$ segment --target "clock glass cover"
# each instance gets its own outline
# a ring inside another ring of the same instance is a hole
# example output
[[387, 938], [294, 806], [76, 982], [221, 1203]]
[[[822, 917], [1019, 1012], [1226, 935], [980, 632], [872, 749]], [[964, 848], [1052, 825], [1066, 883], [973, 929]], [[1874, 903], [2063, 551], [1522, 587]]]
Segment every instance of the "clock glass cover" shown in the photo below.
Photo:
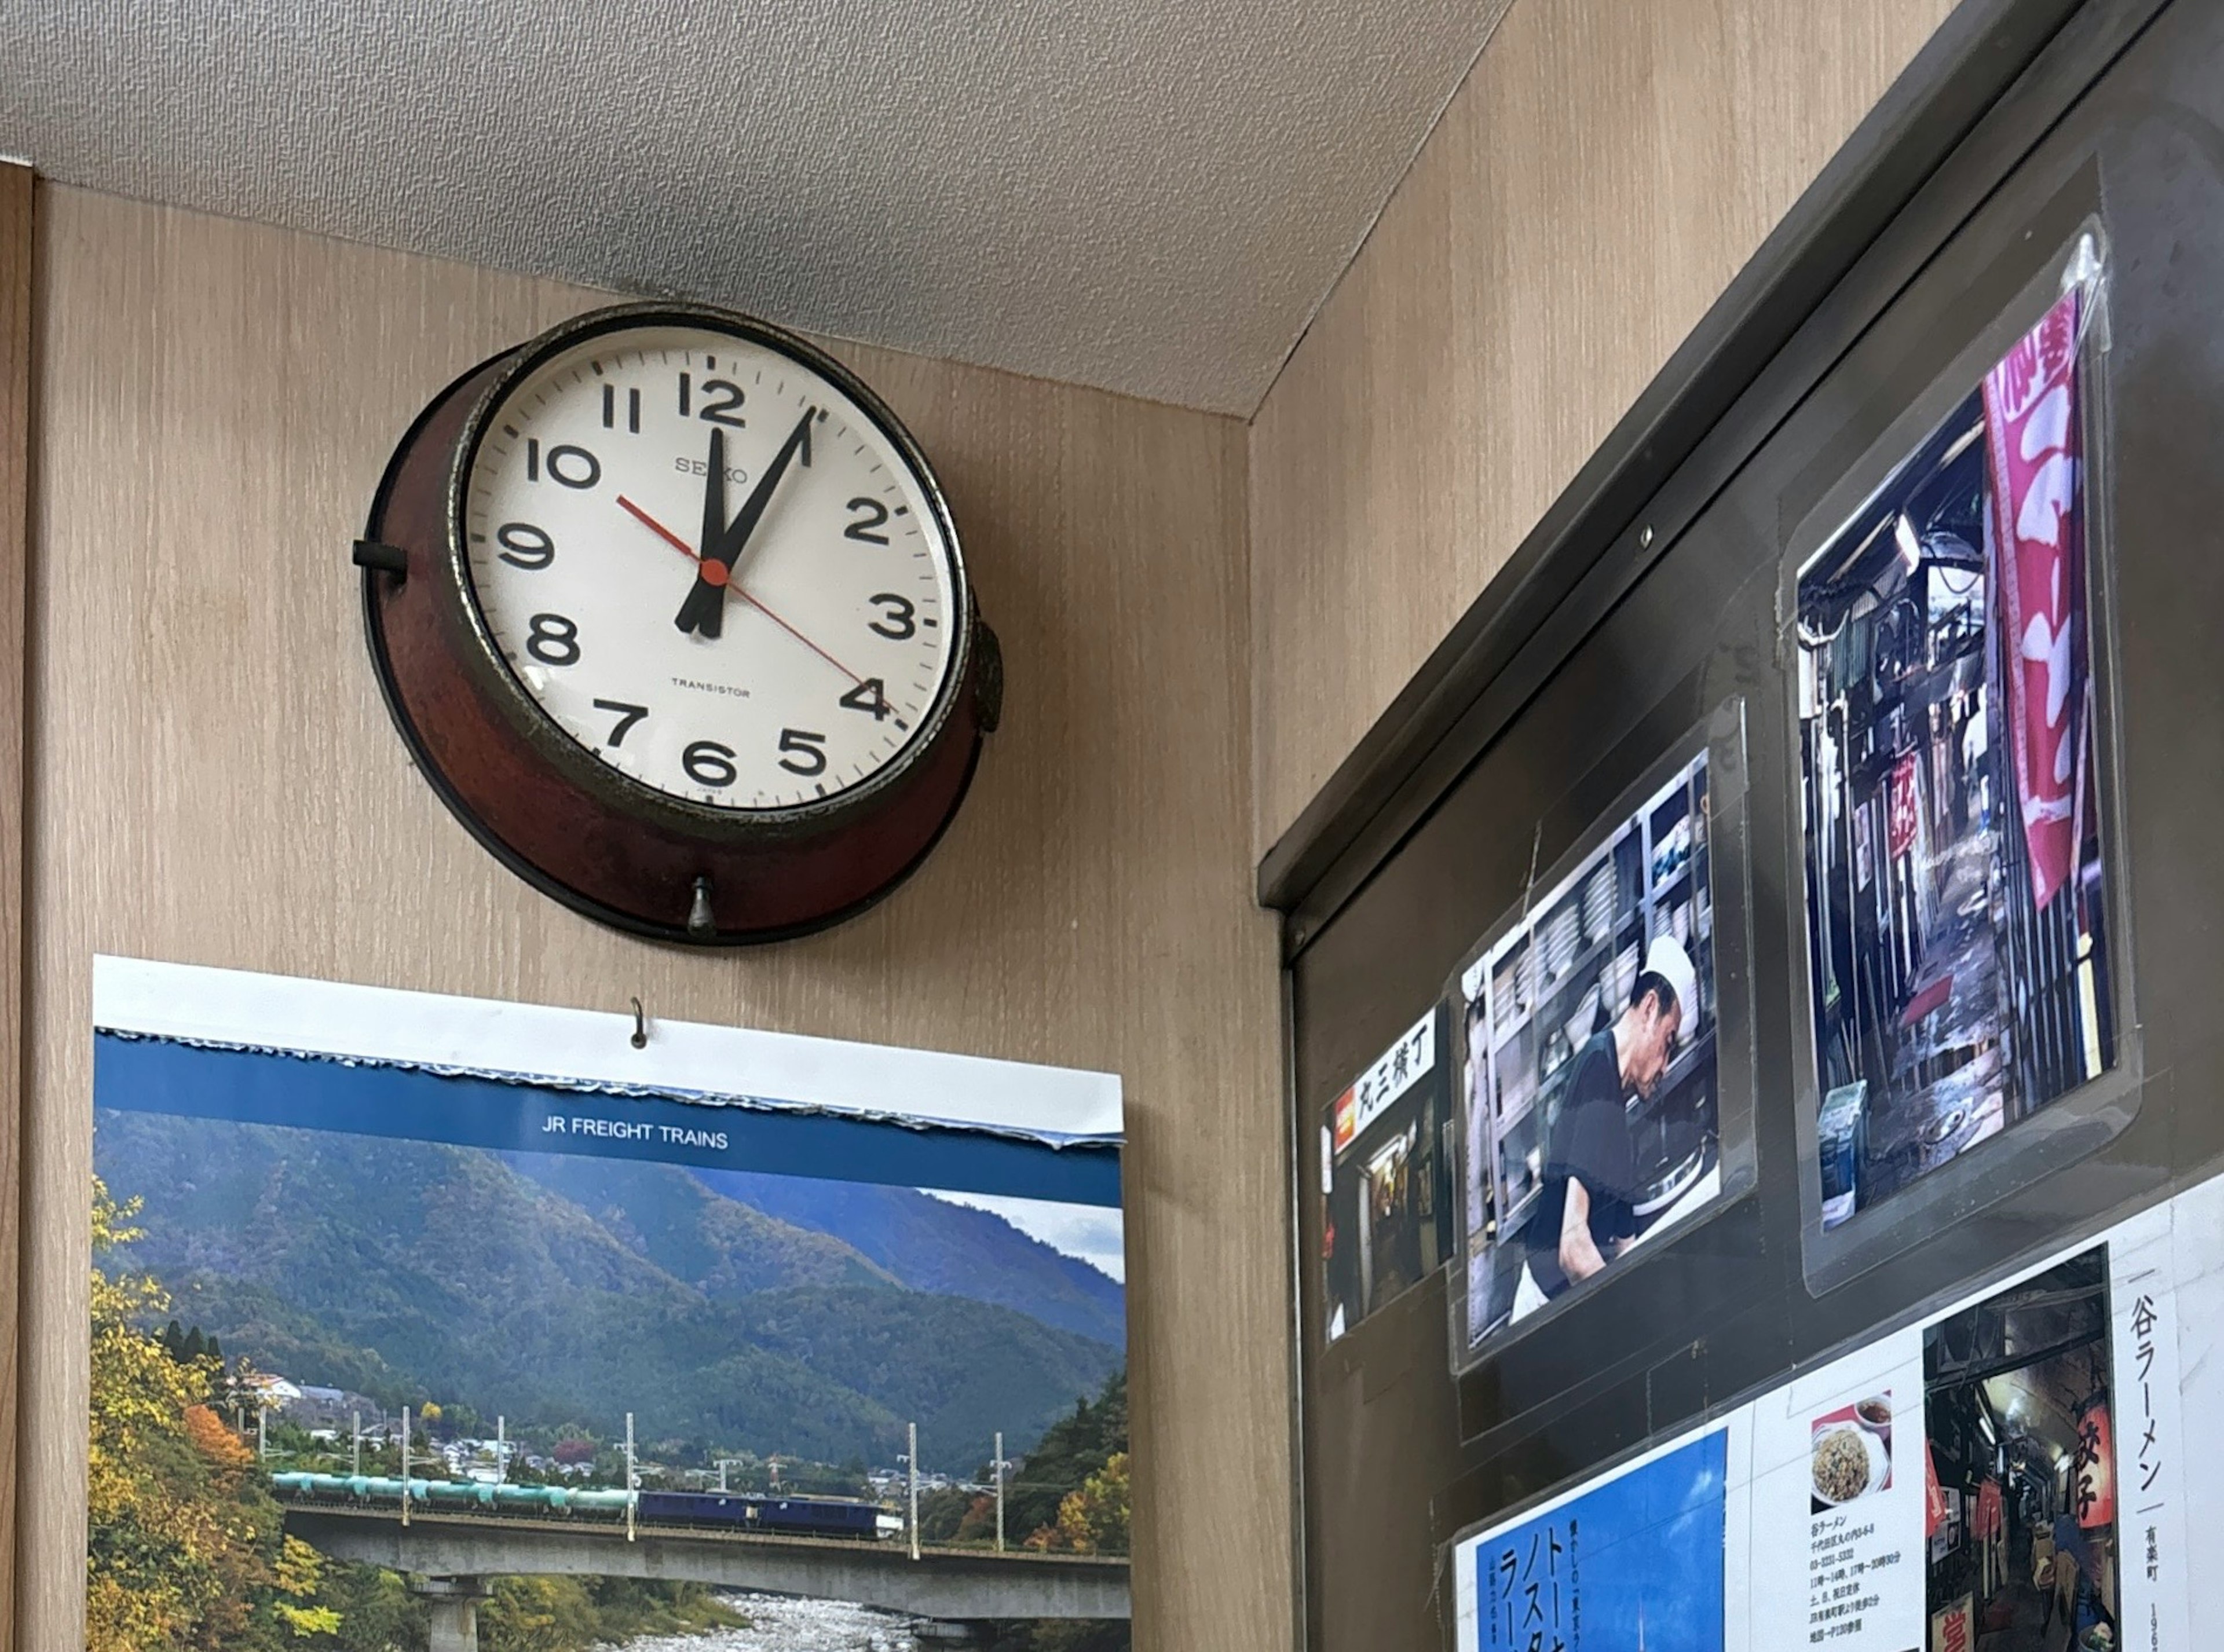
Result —
[[906, 439], [818, 369], [761, 340], [706, 325], [629, 325], [577, 339], [496, 390], [459, 474], [458, 542], [472, 621], [542, 713], [597, 759], [635, 783], [691, 804], [732, 812], [806, 810], [890, 776], [938, 715], [951, 674], [964, 579], [945, 510]]

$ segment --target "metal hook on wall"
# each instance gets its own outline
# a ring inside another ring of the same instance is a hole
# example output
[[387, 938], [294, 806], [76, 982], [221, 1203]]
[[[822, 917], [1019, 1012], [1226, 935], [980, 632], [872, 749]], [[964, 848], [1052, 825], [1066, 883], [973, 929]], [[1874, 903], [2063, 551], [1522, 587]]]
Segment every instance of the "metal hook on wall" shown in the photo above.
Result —
[[634, 1017], [634, 1029], [629, 1040], [635, 1050], [645, 1049], [648, 1041], [645, 1013], [641, 1000], [637, 995], [630, 999]]

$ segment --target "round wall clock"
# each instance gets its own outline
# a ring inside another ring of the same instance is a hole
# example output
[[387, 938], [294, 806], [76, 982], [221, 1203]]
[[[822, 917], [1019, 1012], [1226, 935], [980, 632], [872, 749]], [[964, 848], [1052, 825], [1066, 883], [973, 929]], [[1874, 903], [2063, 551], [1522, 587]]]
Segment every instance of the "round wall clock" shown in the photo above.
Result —
[[363, 569], [369, 646], [390, 710], [423, 775], [479, 841], [521, 876], [588, 917], [648, 936], [700, 945], [765, 941], [821, 929], [869, 905], [919, 864], [957, 810], [1001, 703], [1001, 654], [976, 613], [956, 535], [932, 470], [895, 417], [850, 372], [803, 340], [764, 323], [705, 307], [657, 302], [584, 315], [470, 371], [424, 409], [391, 458], [354, 556]]

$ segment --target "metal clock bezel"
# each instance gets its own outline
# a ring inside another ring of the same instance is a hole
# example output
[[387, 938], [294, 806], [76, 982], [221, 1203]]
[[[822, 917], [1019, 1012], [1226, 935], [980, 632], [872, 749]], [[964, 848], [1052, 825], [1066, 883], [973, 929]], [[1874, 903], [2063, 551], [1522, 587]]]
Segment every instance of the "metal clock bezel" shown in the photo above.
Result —
[[[976, 617], [963, 551], [941, 488], [918, 444], [893, 411], [850, 370], [813, 344], [783, 328], [717, 307], [677, 301], [648, 301], [600, 307], [553, 327], [511, 355], [473, 404], [453, 448], [445, 482], [444, 582], [454, 617], [471, 643], [462, 654], [465, 669], [505, 718], [569, 782], [619, 810], [711, 842], [749, 843], [816, 835], [847, 817], [869, 813], [932, 753], [970, 676]], [[547, 710], [518, 676], [490, 631], [470, 565], [464, 516], [477, 451], [500, 409], [540, 367], [593, 337], [658, 326], [687, 327], [723, 334], [784, 356], [837, 388], [875, 426], [910, 472], [942, 533], [951, 583], [951, 645], [934, 701], [904, 744], [872, 776], [825, 798], [770, 808], [721, 808], [673, 795], [600, 760]]]

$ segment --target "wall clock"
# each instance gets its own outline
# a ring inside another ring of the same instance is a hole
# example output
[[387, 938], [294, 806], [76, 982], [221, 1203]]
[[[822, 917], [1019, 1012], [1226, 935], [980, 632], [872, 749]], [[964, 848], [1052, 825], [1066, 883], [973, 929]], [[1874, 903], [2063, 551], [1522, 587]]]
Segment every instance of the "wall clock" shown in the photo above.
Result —
[[594, 919], [647, 936], [698, 944], [752, 943], [809, 932], [863, 909], [920, 863], [959, 807], [1001, 700], [1001, 655], [978, 616], [955, 532], [932, 469], [893, 413], [848, 370], [803, 340], [767, 324], [707, 307], [658, 302], [605, 309], [578, 318], [469, 371], [423, 410], [389, 461], [354, 558], [363, 568], [369, 646], [390, 710], [421, 772], [458, 818], [512, 871]]

